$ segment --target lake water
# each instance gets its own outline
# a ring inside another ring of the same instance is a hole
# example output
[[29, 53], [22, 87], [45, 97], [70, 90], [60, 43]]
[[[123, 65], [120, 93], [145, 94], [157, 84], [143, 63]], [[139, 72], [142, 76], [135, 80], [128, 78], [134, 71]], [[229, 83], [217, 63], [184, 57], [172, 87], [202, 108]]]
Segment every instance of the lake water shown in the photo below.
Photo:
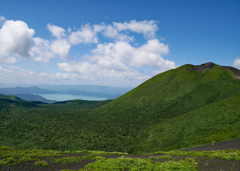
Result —
[[106, 100], [107, 98], [94, 97], [88, 96], [77, 95], [67, 94], [37, 94], [45, 98], [46, 99], [51, 100], [62, 101], [73, 100], [77, 99], [86, 100], [95, 100], [99, 101], [102, 100]]

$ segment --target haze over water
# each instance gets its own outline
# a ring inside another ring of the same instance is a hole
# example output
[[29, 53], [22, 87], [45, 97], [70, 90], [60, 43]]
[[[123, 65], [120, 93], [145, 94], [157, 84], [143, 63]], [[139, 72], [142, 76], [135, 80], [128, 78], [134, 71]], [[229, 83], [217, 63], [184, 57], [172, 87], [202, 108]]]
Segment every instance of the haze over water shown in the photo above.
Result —
[[49, 100], [63, 101], [72, 100], [78, 99], [85, 100], [96, 100], [98, 101], [105, 100], [108, 98], [98, 97], [86, 96], [80, 95], [64, 94], [37, 94]]

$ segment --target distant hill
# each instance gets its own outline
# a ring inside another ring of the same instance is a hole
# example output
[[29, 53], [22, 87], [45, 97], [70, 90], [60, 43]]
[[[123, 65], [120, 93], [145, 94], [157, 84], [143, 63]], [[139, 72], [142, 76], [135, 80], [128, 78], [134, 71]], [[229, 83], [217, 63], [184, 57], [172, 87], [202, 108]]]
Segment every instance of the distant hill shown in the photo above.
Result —
[[51, 85], [41, 84], [37, 86], [43, 89], [55, 90], [57, 91], [64, 92], [73, 91], [71, 90], [77, 91], [88, 92], [92, 92], [101, 93], [109, 95], [122, 95], [133, 89], [133, 87], [114, 87], [108, 86], [90, 85]]
[[0, 89], [0, 93], [6, 95], [11, 95], [16, 96], [24, 100], [29, 101], [40, 101], [46, 103], [53, 103], [57, 101], [51, 100], [46, 99], [41, 96], [35, 94], [50, 94], [61, 93], [56, 91], [43, 89], [36, 87], [32, 87], [24, 88], [20, 87], [16, 87], [14, 88], [2, 88]]
[[110, 101], [72, 101], [50, 104], [35, 104], [31, 102], [14, 101], [15, 103], [0, 100], [0, 144], [13, 147], [34, 149], [73, 150], [90, 150], [119, 151], [131, 153], [146, 153], [158, 151], [165, 151], [177, 149], [184, 149], [206, 144], [213, 144], [217, 142], [239, 138], [240, 126], [240, 87], [239, 70], [234, 68], [217, 65], [213, 63], [206, 63], [201, 65], [195, 65], [187, 64], [175, 69], [170, 70], [159, 74], [148, 80], [129, 92], [114, 100]]
[[35, 94], [65, 94], [78, 95], [94, 97], [99, 97], [109, 99], [116, 99], [133, 88], [120, 88], [116, 87], [100, 86], [94, 86], [90, 85], [86, 86], [85, 85], [71, 86], [66, 85], [58, 86], [43, 85], [41, 86], [46, 88], [40, 88], [35, 86], [31, 87], [26, 87], [4, 88], [0, 88], [0, 93], [6, 95], [14, 95], [28, 101], [40, 101], [48, 103], [50, 103], [55, 102], [47, 99]]
[[22, 100], [29, 101], [40, 101], [46, 103], [54, 103], [58, 101], [53, 100], [49, 100], [42, 97], [42, 96], [30, 94], [13, 94], [13, 95], [18, 97], [22, 99]]
[[0, 99], [4, 99], [18, 101], [24, 101], [22, 99], [13, 95], [8, 96], [6, 95], [0, 94]]

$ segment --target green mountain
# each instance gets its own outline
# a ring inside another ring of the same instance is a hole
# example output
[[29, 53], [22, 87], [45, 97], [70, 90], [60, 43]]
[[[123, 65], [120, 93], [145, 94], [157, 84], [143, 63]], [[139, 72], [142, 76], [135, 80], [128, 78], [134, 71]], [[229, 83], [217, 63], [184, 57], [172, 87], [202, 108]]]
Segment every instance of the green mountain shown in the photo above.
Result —
[[199, 65], [200, 66], [187, 65], [159, 74], [145, 82], [133, 90], [108, 104], [92, 111], [90, 117], [89, 122], [93, 123], [89, 129], [103, 135], [110, 140], [107, 145], [111, 145], [115, 148], [109, 150], [120, 150], [124, 149], [129, 152], [145, 152], [177, 149], [209, 143], [213, 141], [221, 141], [228, 139], [236, 138], [240, 136], [239, 130], [240, 120], [240, 109], [239, 105], [240, 99], [240, 80], [236, 78], [239, 72], [234, 72], [235, 76], [231, 71], [239, 71], [230, 67], [224, 67], [210, 63]]
[[1, 108], [0, 117], [0, 144], [13, 147], [33, 149], [33, 148], [44, 149], [67, 150], [92, 150], [119, 151], [131, 153], [140, 153], [187, 148], [200, 145], [232, 139], [240, 137], [240, 84], [239, 75], [240, 71], [231, 67], [225, 67], [210, 63], [199, 65], [192, 65], [188, 64], [180, 67], [157, 75], [126, 94], [115, 100], [111, 101], [71, 101], [62, 103], [50, 104], [37, 104], [31, 107], [25, 107], [24, 105], [8, 104]]

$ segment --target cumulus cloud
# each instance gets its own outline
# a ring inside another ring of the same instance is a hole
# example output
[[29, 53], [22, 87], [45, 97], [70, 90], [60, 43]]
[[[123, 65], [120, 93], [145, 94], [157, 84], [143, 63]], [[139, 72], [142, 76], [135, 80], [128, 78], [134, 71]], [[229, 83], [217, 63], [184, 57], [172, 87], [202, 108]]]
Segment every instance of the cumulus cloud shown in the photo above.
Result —
[[68, 54], [71, 47], [71, 46], [68, 41], [63, 39], [61, 40], [57, 40], [53, 41], [50, 47], [50, 48], [52, 51], [54, 53], [58, 55], [63, 59], [67, 59], [68, 58]]
[[158, 69], [162, 68], [167, 69], [173, 68], [175, 67], [175, 63], [174, 62], [170, 62], [170, 63], [163, 59], [162, 55], [166, 55], [169, 53], [169, 49], [167, 45], [160, 43], [158, 39], [152, 39], [147, 41], [147, 44], [145, 44], [137, 48], [133, 47], [127, 42], [121, 42], [105, 44], [98, 44], [96, 49], [92, 50], [93, 55], [91, 60], [96, 61], [97, 61], [99, 65], [101, 65], [105, 67], [110, 66], [108, 67], [112, 68], [116, 66], [117, 69], [119, 66], [123, 66], [119, 68], [127, 70], [127, 65], [130, 66], [134, 67], [139, 68], [145, 65], [152, 67], [156, 67]]
[[240, 68], [240, 56], [236, 58], [233, 64], [233, 67], [238, 68]]
[[129, 42], [135, 39], [134, 38], [133, 36], [129, 36], [126, 34], [120, 33], [118, 29], [115, 27], [111, 25], [106, 25], [103, 23], [102, 23], [98, 25], [94, 25], [94, 30], [96, 33], [99, 32], [101, 33], [106, 37], [115, 39], [117, 41], [125, 41]]
[[28, 25], [24, 22], [23, 21], [19, 21], [7, 20], [2, 26], [0, 30], [0, 60], [5, 63], [14, 63], [17, 59], [13, 56], [17, 56], [25, 58], [31, 58], [31, 52], [30, 52], [32, 44], [32, 39], [35, 32], [33, 29], [29, 29]]
[[157, 24], [157, 22], [153, 20], [148, 21], [146, 20], [138, 22], [139, 21], [133, 20], [128, 23], [127, 22], [121, 23], [113, 22], [113, 24], [117, 29], [118, 31], [129, 30], [133, 32], [141, 33], [144, 34], [145, 38], [155, 38], [155, 34], [158, 29]]
[[40, 62], [46, 63], [49, 62], [50, 58], [54, 58], [56, 56], [54, 52], [51, 50], [50, 49], [51, 44], [50, 41], [36, 37], [37, 38], [33, 38], [34, 46], [32, 46], [31, 51], [34, 54], [31, 56], [35, 56], [34, 60]]
[[95, 78], [106, 78], [127, 79], [140, 79], [149, 78], [146, 74], [139, 72], [143, 66], [154, 67], [157, 70], [154, 72], [162, 72], [176, 67], [175, 63], [171, 61], [163, 59], [163, 56], [168, 54], [169, 52], [168, 46], [162, 43], [160, 43], [158, 39], [152, 39], [147, 41], [147, 43], [137, 48], [133, 47], [127, 42], [120, 42], [104, 44], [98, 44], [96, 49], [91, 51], [92, 54], [85, 57], [88, 60], [78, 62], [68, 63], [58, 63], [59, 69], [69, 72], [79, 73], [85, 75], [93, 76]]
[[98, 43], [98, 39], [96, 35], [96, 32], [94, 32], [92, 27], [88, 24], [85, 24], [87, 25], [81, 27], [80, 30], [76, 31], [77, 32], [72, 32], [69, 37], [69, 40], [72, 45], [76, 45], [80, 43]]
[[[115, 40], [115, 42], [130, 42], [134, 40], [134, 36], [129, 36], [126, 32], [122, 32], [130, 30], [130, 31], [144, 34], [145, 37], [154, 37], [157, 30], [157, 26], [155, 21], [139, 21], [133, 20], [127, 23], [128, 22], [121, 23], [113, 22], [113, 24], [106, 25], [103, 23], [92, 25], [88, 24], [84, 25], [78, 30], [73, 32], [71, 28], [68, 28], [68, 32], [66, 34], [66, 30], [58, 26], [51, 24], [47, 24], [47, 28], [50, 32], [56, 39], [48, 40], [43, 39], [38, 37], [34, 38], [33, 36], [35, 32], [33, 29], [29, 29], [28, 25], [22, 21], [17, 21], [7, 20], [1, 15], [0, 20], [5, 21], [0, 31], [0, 60], [5, 63], [13, 63], [16, 61], [16, 57], [21, 57], [29, 59], [40, 62], [47, 63], [52, 58], [59, 56], [63, 59], [68, 59], [69, 55], [68, 55], [72, 45], [76, 45], [82, 43], [86, 44], [91, 43], [98, 43], [98, 34], [100, 33], [106, 37], [111, 38]], [[126, 70], [125, 66], [116, 62], [116, 60], [111, 60], [108, 62], [105, 58], [101, 60], [98, 63], [106, 66], [113, 64], [117, 68]]]
[[0, 61], [4, 63], [12, 63], [16, 62], [16, 57], [20, 57], [28, 59], [35, 61], [46, 63], [52, 58], [56, 57], [58, 55], [63, 59], [68, 58], [68, 54], [71, 47], [69, 41], [65, 38], [66, 36], [65, 32], [66, 32], [63, 28], [50, 24], [46, 25], [48, 29], [56, 39], [54, 40], [47, 40], [37, 37], [34, 38], [35, 31], [32, 29], [30, 29], [26, 23], [22, 21], [5, 20], [5, 18], [1, 15], [0, 19], [5, 21], [2, 26], [0, 30]]
[[66, 59], [70, 56], [68, 54], [71, 47], [70, 42], [65, 38], [66, 36], [65, 31], [66, 33], [65, 29], [62, 28], [51, 24], [48, 24], [47, 27], [48, 29], [52, 34], [54, 36], [58, 39], [56, 40], [52, 40], [50, 45], [45, 47], [49, 48], [54, 54], [59, 55], [62, 59]]
[[135, 32], [140, 34], [144, 34], [144, 37], [148, 39], [157, 37], [155, 36], [157, 29], [158, 31], [157, 22], [152, 20], [150, 21], [145, 20], [139, 22], [135, 20], [131, 20], [133, 21], [121, 23], [113, 22], [113, 24], [104, 25], [106, 24], [104, 23], [96, 24], [92, 26], [89, 24], [87, 24], [81, 27], [78, 31], [70, 33], [69, 40], [71, 44], [76, 45], [80, 43], [98, 43], [98, 39], [97, 34], [100, 33], [105, 36], [105, 37], [114, 39], [116, 41], [124, 41], [129, 42], [134, 40], [134, 36], [128, 36], [127, 31]]
[[[51, 24], [47, 24], [47, 28], [52, 35], [52, 39], [48, 40], [37, 37], [32, 37], [35, 33], [34, 29], [30, 29], [26, 23], [22, 21], [17, 21], [7, 20], [2, 16], [0, 20], [3, 24], [0, 30], [0, 61], [7, 63], [13, 63], [20, 57], [44, 63], [48, 63], [52, 58], [59, 57], [62, 59], [69, 59], [69, 54], [70, 50], [73, 45], [95, 43], [97, 47], [86, 54], [78, 61], [71, 61], [59, 63], [57, 64], [64, 73], [57, 72], [56, 74], [38, 73], [17, 69], [9, 70], [1, 68], [1, 71], [7, 72], [15, 75], [19, 74], [23, 77], [28, 78], [32, 78], [60, 80], [77, 80], [81, 79], [96, 80], [104, 79], [127, 80], [146, 79], [151, 77], [149, 74], [149, 70], [145, 72], [144, 69], [150, 69], [153, 74], [165, 71], [176, 67], [175, 63], [172, 61], [164, 59], [164, 56], [169, 54], [169, 50], [168, 45], [161, 42], [156, 38], [156, 33], [158, 29], [156, 21], [150, 20], [138, 21], [134, 20], [122, 23], [116, 22], [109, 24], [102, 23], [93, 25], [89, 24], [85, 24], [78, 29], [73, 28], [73, 30], [69, 27], [66, 32], [64, 28]], [[130, 34], [133, 32], [136, 33], [143, 34], [144, 38], [148, 39], [146, 43], [138, 47], [132, 45], [131, 42], [135, 40], [134, 36]], [[111, 43], [99, 43], [99, 34], [103, 35], [106, 38], [110, 38]]]
[[58, 38], [59, 39], [66, 36], [65, 33], [66, 32], [65, 29], [62, 28], [51, 24], [47, 24], [48, 31], [49, 30], [52, 34], [52, 36], [54, 36]]

